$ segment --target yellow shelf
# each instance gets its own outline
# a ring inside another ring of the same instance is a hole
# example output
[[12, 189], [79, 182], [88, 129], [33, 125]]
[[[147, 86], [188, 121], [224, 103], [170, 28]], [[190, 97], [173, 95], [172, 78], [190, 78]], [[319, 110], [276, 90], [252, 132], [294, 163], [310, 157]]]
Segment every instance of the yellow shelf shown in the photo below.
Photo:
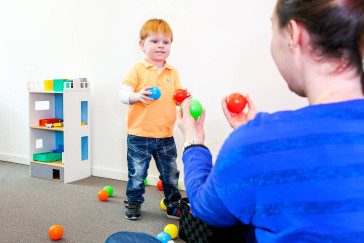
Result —
[[56, 127], [48, 128], [44, 126], [30, 126], [30, 128], [39, 129], [47, 130], [60, 131], [64, 131], [63, 127]]
[[62, 160], [54, 161], [50, 162], [46, 162], [36, 161], [32, 160], [31, 163], [33, 163], [52, 166], [63, 168], [64, 168], [64, 165], [62, 164]]

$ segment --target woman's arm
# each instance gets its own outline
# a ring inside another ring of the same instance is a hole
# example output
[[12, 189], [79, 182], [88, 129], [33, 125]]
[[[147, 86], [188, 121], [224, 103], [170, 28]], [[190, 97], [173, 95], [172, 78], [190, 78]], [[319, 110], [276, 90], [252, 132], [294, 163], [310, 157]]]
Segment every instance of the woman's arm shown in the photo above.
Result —
[[217, 194], [215, 190], [213, 181], [209, 177], [213, 166], [212, 163], [212, 156], [208, 149], [197, 146], [188, 148], [184, 153], [183, 156], [185, 180], [185, 184], [187, 196], [190, 202], [191, 213], [196, 217], [199, 218], [210, 225], [220, 227], [225, 227], [238, 224], [239, 222], [225, 206]]

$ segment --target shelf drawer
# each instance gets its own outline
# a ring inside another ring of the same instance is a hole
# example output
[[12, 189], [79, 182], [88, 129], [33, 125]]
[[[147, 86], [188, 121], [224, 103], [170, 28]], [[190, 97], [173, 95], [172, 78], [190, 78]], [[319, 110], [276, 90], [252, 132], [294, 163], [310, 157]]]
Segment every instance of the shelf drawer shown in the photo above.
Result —
[[57, 181], [64, 182], [64, 168], [59, 167], [45, 164], [31, 163], [30, 162], [31, 170], [31, 176], [40, 178], [44, 179]]

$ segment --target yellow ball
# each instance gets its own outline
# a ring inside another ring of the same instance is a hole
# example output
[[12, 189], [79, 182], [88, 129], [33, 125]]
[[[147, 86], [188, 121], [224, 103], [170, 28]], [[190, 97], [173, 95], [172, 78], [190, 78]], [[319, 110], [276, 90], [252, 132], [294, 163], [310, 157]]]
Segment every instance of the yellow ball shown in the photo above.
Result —
[[168, 233], [168, 235], [169, 233], [172, 239], [173, 239], [177, 237], [178, 233], [178, 229], [176, 225], [172, 224], [168, 224], [164, 229], [164, 232]]
[[167, 210], [167, 208], [164, 203], [164, 198], [163, 198], [160, 203], [160, 205], [163, 210]]

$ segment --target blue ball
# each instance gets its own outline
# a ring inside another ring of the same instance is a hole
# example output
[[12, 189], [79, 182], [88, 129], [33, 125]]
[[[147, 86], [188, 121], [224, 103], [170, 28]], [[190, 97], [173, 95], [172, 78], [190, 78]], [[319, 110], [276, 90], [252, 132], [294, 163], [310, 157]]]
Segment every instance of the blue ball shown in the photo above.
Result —
[[157, 239], [163, 243], [167, 243], [168, 241], [172, 240], [172, 239], [169, 233], [165, 232], [161, 232], [157, 235]]
[[154, 99], [154, 100], [158, 100], [159, 99], [161, 95], [161, 91], [160, 90], [157, 86], [152, 86], [154, 87], [148, 90], [148, 91], [152, 93], [152, 94], [148, 96]]

